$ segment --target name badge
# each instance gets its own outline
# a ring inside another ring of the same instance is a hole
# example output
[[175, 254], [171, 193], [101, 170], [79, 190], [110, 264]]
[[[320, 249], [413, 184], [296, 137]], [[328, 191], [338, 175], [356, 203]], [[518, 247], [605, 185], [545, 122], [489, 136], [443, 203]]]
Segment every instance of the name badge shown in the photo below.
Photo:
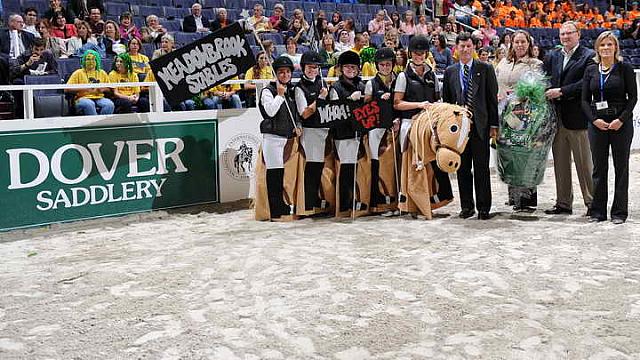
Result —
[[596, 102], [596, 110], [604, 110], [608, 109], [608, 102], [606, 101], [602, 101], [600, 102]]

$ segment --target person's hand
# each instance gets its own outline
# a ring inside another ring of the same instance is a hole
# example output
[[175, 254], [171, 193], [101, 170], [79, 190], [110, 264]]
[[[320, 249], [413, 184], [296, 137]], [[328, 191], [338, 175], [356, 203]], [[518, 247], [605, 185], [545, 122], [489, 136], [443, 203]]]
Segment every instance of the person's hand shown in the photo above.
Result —
[[284, 97], [286, 89], [285, 85], [281, 83], [278, 81], [276, 86], [277, 90], [277, 95]]
[[398, 132], [400, 128], [401, 122], [402, 121], [398, 118], [396, 119], [394, 119], [392, 128], [394, 132]]
[[40, 56], [36, 54], [32, 54], [27, 62], [27, 66], [29, 67], [36, 63], [40, 60]]
[[326, 99], [327, 95], [328, 95], [328, 91], [327, 88], [323, 87], [322, 87], [320, 91], [319, 98], [324, 99], [322, 100]]
[[611, 130], [617, 131], [618, 130], [622, 127], [623, 123], [623, 122], [618, 119], [615, 119], [608, 125], [608, 129]]
[[499, 129], [494, 127], [490, 128], [490, 134], [489, 132], [490, 138], [497, 140], [499, 133]]
[[361, 99], [362, 95], [361, 91], [355, 91], [348, 97], [352, 100], [357, 101]]
[[597, 127], [599, 129], [603, 131], [607, 131], [608, 130], [610, 125], [608, 123], [601, 119], [595, 119], [597, 120], [593, 121], [593, 125]]
[[300, 137], [302, 134], [302, 129], [300, 127], [296, 127], [295, 130], [295, 132], [296, 136]]
[[419, 108], [425, 110], [429, 109], [432, 105], [433, 104], [428, 101], [424, 101], [420, 103]]
[[390, 93], [384, 93], [381, 97], [382, 100], [389, 100], [391, 95]]
[[554, 99], [558, 98], [562, 96], [562, 92], [560, 88], [551, 88], [553, 89], [548, 89], [545, 93], [546, 97], [549, 99]]

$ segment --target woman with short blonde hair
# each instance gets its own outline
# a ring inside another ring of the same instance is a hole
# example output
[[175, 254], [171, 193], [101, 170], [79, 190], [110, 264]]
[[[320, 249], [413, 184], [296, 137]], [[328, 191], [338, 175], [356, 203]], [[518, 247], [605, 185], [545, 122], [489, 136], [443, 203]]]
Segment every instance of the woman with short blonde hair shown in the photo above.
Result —
[[594, 45], [596, 64], [589, 65], [584, 73], [582, 92], [582, 105], [584, 113], [590, 121], [588, 131], [593, 163], [593, 174], [594, 192], [590, 210], [591, 212], [590, 222], [599, 222], [607, 219], [608, 183], [609, 149], [611, 149], [615, 171], [614, 198], [610, 213], [613, 224], [622, 224], [627, 220], [628, 212], [629, 155], [634, 132], [633, 123], [633, 110], [637, 101], [637, 86], [633, 67], [624, 61], [620, 54], [620, 46], [617, 38], [612, 31], [606, 31], [599, 35]]

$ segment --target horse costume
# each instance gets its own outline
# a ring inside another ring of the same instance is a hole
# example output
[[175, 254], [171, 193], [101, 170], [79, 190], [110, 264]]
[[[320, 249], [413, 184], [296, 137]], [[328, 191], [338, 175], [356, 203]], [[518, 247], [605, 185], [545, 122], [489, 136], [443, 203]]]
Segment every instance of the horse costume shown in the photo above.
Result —
[[451, 202], [451, 199], [442, 200], [438, 199], [438, 183], [433, 167], [435, 163], [443, 172], [452, 173], [457, 171], [461, 163], [461, 155], [465, 148], [467, 143], [471, 126], [470, 113], [463, 107], [456, 105], [444, 103], [437, 103], [421, 112], [414, 117], [409, 133], [407, 145], [407, 151], [403, 153], [401, 181], [406, 193], [407, 201], [399, 204], [400, 211], [423, 214], [427, 219], [432, 219], [432, 211]]

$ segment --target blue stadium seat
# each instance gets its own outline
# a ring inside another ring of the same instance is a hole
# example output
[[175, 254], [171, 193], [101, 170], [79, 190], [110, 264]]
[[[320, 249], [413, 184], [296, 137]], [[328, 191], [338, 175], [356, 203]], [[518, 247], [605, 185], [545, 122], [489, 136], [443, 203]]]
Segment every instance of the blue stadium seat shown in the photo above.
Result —
[[[379, 10], [382, 9], [382, 6], [378, 4], [368, 4], [368, 12], [371, 13], [375, 13]], [[391, 15], [390, 13], [389, 15]]]
[[411, 9], [410, 6], [403, 5], [399, 5], [395, 8], [397, 8], [397, 10], [400, 14], [404, 14], [406, 11]]
[[620, 44], [621, 48], [631, 48], [635, 47], [635, 41], [632, 39], [623, 39]]
[[147, 0], [148, 5], [153, 6], [159, 7], [166, 6], [171, 6], [173, 5], [172, 0]]
[[203, 8], [218, 8], [225, 7], [225, 5], [224, 0], [203, 0], [202, 3]]
[[62, 58], [57, 60], [58, 64], [58, 68], [60, 77], [66, 81], [71, 74], [76, 70], [80, 68], [80, 59], [76, 57], [67, 58], [66, 59]]
[[282, 34], [280, 33], [262, 33], [261, 36], [262, 40], [270, 40], [274, 42], [274, 44], [279, 45], [283, 45], [284, 43], [284, 39]]
[[176, 43], [181, 45], [188, 44], [200, 38], [199, 34], [195, 33], [175, 32], [174, 34], [174, 38]]
[[296, 53], [301, 54], [303, 54], [309, 51], [309, 47], [304, 45], [299, 45], [298, 44]]
[[302, 8], [303, 8], [305, 12], [309, 12], [310, 13], [312, 9], [315, 14], [320, 8], [319, 4], [314, 2], [305, 2], [303, 3], [302, 4]]
[[359, 4], [361, 3], [352, 5], [353, 12], [358, 13], [368, 13], [369, 11], [367, 4]]
[[342, 13], [349, 13], [353, 12], [353, 9], [351, 4], [339, 3], [340, 4], [336, 4], [336, 9]]
[[640, 57], [632, 57], [631, 60], [632, 65], [635, 67], [640, 67]]
[[[226, 3], [226, 8], [229, 9], [239, 10], [243, 9], [248, 8], [245, 0], [227, 0]], [[252, 10], [253, 3], [251, 4], [251, 8]]]
[[161, 12], [162, 11], [160, 8], [152, 6], [146, 6], [140, 5], [136, 11], [136, 14], [143, 17], [146, 17], [150, 15], [155, 15], [159, 16], [162, 15]]
[[402, 47], [407, 48], [409, 43], [410, 38], [413, 36], [409, 35], [406, 35], [404, 34], [400, 36], [400, 43]]
[[384, 45], [384, 36], [380, 34], [370, 34], [370, 41], [375, 47], [380, 48], [383, 43]]
[[[63, 82], [59, 74], [52, 74], [48, 75], [36, 76], [28, 75], [24, 76], [24, 84], [27, 85], [43, 85], [41, 84], [59, 85]], [[34, 95], [55, 95], [60, 93], [60, 90], [52, 89], [45, 90], [38, 90], [34, 91]]]
[[154, 44], [152, 43], [143, 43], [142, 46], [142, 53], [148, 57], [149, 58], [151, 58], [153, 53], [156, 48]]
[[303, 2], [301, 1], [294, 1], [286, 0], [285, 2], [284, 0], [284, 5], [285, 9], [295, 9], [299, 8], [302, 9], [303, 7]]
[[258, 46], [251, 46], [252, 54], [253, 52], [254, 57], [257, 56], [257, 55], [261, 50], [262, 49]]
[[160, 23], [167, 29], [167, 31], [171, 32], [180, 31], [181, 29], [181, 20], [165, 20]]
[[186, 8], [190, 8], [193, 3], [193, 1], [191, 0], [173, 0], [174, 6], [177, 7]]
[[382, 7], [386, 10], [387, 10], [388, 15], [391, 16], [392, 13], [396, 11], [396, 9], [395, 5], [385, 5]]
[[42, 14], [46, 11], [47, 7], [48, 9], [47, 2], [35, 0], [30, 0], [26, 1], [22, 1], [22, 9], [27, 9], [25, 8], [31, 7], [35, 8], [38, 12], [38, 14]]
[[114, 3], [108, 2], [110, 3], [105, 3], [105, 8], [106, 14], [118, 16], [124, 12], [130, 11], [130, 9], [129, 4], [125, 3]]
[[108, 73], [113, 70], [113, 64], [114, 62], [112, 58], [106, 58], [102, 59], [102, 68]]
[[215, 13], [214, 9], [203, 9], [202, 11], [202, 15], [210, 20], [215, 20], [216, 16], [216, 11]]
[[320, 3], [320, 9], [324, 10], [324, 11], [329, 13], [327, 18], [331, 19], [330, 18], [330, 13], [334, 12], [336, 9], [336, 4], [332, 2], [328, 2], [330, 3]]

